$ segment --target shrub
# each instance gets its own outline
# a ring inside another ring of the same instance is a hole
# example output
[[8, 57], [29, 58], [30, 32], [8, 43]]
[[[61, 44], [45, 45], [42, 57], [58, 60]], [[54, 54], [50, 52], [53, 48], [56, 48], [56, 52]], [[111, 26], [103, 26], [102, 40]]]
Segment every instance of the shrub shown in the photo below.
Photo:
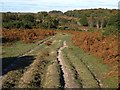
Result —
[[118, 29], [114, 26], [108, 26], [102, 30], [102, 34], [105, 35], [112, 35], [110, 34], [117, 35], [118, 33]]
[[88, 22], [86, 17], [84, 15], [80, 20], [81, 25], [86, 26], [88, 26]]

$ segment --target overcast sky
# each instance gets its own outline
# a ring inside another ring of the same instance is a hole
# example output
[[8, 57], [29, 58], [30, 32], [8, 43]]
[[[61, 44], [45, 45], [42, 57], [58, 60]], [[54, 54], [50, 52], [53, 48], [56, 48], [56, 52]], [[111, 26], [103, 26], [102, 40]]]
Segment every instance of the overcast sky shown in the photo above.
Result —
[[80, 9], [84, 9], [99, 8], [105, 8], [114, 9], [118, 9], [118, 1], [120, 0], [0, 0], [0, 12], [2, 11], [6, 12], [10, 11], [11, 12], [35, 12], [44, 11], [59, 10], [64, 11], [62, 12], [69, 10]]

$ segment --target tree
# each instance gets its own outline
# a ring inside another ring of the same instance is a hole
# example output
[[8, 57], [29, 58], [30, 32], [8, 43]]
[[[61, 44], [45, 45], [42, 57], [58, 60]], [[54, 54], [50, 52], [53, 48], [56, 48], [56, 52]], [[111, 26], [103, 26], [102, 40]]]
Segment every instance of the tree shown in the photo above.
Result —
[[3, 24], [2, 22], [2, 27], [7, 28], [7, 29], [11, 28], [11, 23], [9, 22], [4, 22]]
[[18, 18], [17, 14], [9, 12], [5, 13], [2, 13], [2, 18], [3, 22], [9, 22], [17, 20]]
[[86, 16], [82, 16], [84, 17], [81, 17], [80, 21], [81, 25], [86, 26], [88, 26], [88, 22]]
[[95, 25], [95, 17], [94, 19], [93, 15], [92, 13], [88, 19], [88, 23], [90, 27], [94, 27]]
[[34, 15], [30, 14], [24, 14], [26, 15], [21, 15], [20, 18], [21, 21], [27, 21], [34, 22], [35, 20], [35, 19]]
[[59, 23], [58, 19], [54, 18], [51, 18], [48, 24], [48, 27], [51, 28], [57, 28]]
[[111, 26], [115, 26], [117, 29], [118, 27], [119, 22], [120, 22], [118, 18], [119, 18], [118, 15], [120, 14], [114, 14], [116, 15], [111, 15], [108, 21], [108, 24], [106, 25]]
[[101, 29], [106, 26], [107, 22], [107, 18], [104, 16], [98, 16], [94, 18], [95, 20], [95, 26], [98, 28], [96, 29]]
[[51, 14], [62, 15], [63, 15], [63, 12], [54, 10], [49, 12]]
[[19, 28], [19, 25], [23, 25], [22, 28], [29, 28], [30, 29], [34, 27], [35, 25], [35, 18], [33, 14], [27, 14], [23, 15], [20, 15], [19, 20], [19, 22], [21, 23], [17, 24]]
[[17, 28], [23, 28], [24, 24], [23, 22], [19, 21], [14, 21], [13, 24], [14, 22], [14, 27]]
[[38, 19], [43, 19], [48, 16], [48, 13], [46, 12], [38, 12], [37, 15]]

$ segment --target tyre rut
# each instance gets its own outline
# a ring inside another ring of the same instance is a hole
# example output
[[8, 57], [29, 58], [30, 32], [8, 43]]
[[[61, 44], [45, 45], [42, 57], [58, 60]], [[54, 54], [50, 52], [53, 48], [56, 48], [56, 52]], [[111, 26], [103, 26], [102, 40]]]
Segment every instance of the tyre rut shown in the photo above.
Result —
[[84, 62], [82, 59], [80, 59], [81, 61], [86, 67], [89, 71], [93, 77], [97, 82], [98, 87], [101, 88], [101, 83], [99, 79], [98, 81], [98, 78], [96, 76], [90, 69]]
[[[81, 62], [84, 67], [85, 65], [85, 67], [89, 72], [91, 74], [91, 78], [92, 76], [93, 78], [96, 82], [99, 89], [101, 89], [101, 85], [102, 85], [100, 81], [96, 76], [94, 73], [89, 67], [82, 59], [83, 58], [79, 59], [79, 57], [77, 55], [72, 53], [73, 56], [78, 57], [78, 58]], [[70, 57], [67, 53], [67, 58], [70, 59]], [[76, 67], [76, 71], [79, 72], [79, 69], [78, 71]], [[82, 79], [81, 77], [81, 80], [82, 81], [85, 81], [83, 80]], [[77, 66], [72, 65], [75, 67]], [[83, 85], [82, 83], [83, 87], [85, 86]], [[68, 50], [68, 52], [69, 52], [69, 51]], [[71, 63], [72, 63], [72, 62], [71, 61]], [[79, 76], [80, 76], [80, 75], [79, 74]], [[86, 81], [86, 83], [87, 83], [87, 82]]]
[[75, 83], [73, 74], [69, 67], [66, 65], [62, 57], [62, 50], [67, 47], [66, 42], [67, 41], [64, 41], [62, 46], [58, 49], [57, 54], [57, 59], [60, 66], [61, 74], [61, 83], [62, 87], [67, 88], [79, 88], [79, 85], [78, 87], [76, 83]]
[[[50, 38], [48, 38], [39, 42], [38, 43], [36, 47], [32, 49], [31, 49], [25, 53], [17, 57], [17, 60], [16, 60], [8, 66], [2, 71], [2, 75], [6, 74], [6, 73], [15, 67], [21, 58], [22, 57], [23, 57], [36, 50], [38, 49], [36, 48], [40, 47], [38, 46], [44, 44], [45, 42], [54, 38], [54, 36]], [[1, 79], [3, 77], [1, 76], [0, 76]]]
[[[41, 45], [45, 43], [49, 40], [53, 39], [55, 36], [52, 36], [50, 39], [50, 37], [39, 42], [38, 43], [36, 47], [30, 50], [24, 54], [16, 58], [18, 59], [16, 60], [12, 63], [6, 68], [4, 69], [3, 74], [5, 76], [1, 76], [0, 79], [1, 80], [5, 79], [3, 80], [6, 82], [3, 84], [2, 82], [1, 85], [6, 88], [8, 87], [6, 86], [9, 86], [9, 88], [16, 87], [16, 85], [17, 85], [20, 78], [25, 74], [26, 70], [25, 71], [26, 67], [21, 70], [23, 71], [19, 70], [21, 71], [17, 70], [17, 71], [20, 75], [14, 73], [16, 73], [16, 70], [11, 72], [10, 70], [11, 70], [15, 68], [20, 66], [19, 62], [20, 63], [25, 63], [23, 62], [27, 60], [21, 59], [22, 58], [27, 56], [25, 55], [29, 56], [29, 54], [35, 50], [38, 50], [36, 49], [40, 46], [38, 45]], [[11, 74], [14, 74], [16, 75], [15, 78], [9, 78]], [[35, 75], [34, 74], [35, 78], [39, 78], [35, 76], [38, 76], [40, 75], [37, 75], [38, 73]], [[13, 84], [9, 83], [10, 82], [11, 81], [16, 81], [11, 83]], [[7, 80], [8, 78], [9, 80], [9, 81]], [[8, 83], [9, 85], [7, 85]], [[9, 72], [10, 71], [10, 74]], [[39, 84], [39, 81], [38, 82]]]

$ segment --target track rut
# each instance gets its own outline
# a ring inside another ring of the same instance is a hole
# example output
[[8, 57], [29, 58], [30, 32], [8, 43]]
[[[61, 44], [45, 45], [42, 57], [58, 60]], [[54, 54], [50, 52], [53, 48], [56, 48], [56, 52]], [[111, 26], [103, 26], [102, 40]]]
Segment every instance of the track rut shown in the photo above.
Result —
[[71, 70], [68, 66], [67, 64], [66, 66], [66, 64], [62, 57], [62, 50], [67, 47], [66, 42], [65, 40], [63, 43], [63, 46], [60, 47], [57, 53], [58, 53], [57, 59], [59, 63], [61, 69], [62, 75], [63, 76], [61, 76], [63, 80], [62, 79], [62, 83], [64, 83], [64, 88], [79, 88], [79, 87], [75, 81], [74, 78], [74, 76]]

